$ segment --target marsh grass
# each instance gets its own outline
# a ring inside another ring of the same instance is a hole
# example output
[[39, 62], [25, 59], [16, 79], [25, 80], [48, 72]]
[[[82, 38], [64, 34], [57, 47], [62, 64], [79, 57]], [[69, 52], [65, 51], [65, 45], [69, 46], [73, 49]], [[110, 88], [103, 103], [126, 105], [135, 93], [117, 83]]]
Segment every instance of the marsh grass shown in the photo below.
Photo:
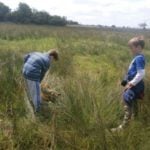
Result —
[[[3, 127], [7, 127], [11, 131], [9, 135], [5, 135], [8, 130], [1, 128], [0, 137], [0, 149], [33, 150], [49, 149], [68, 150], [136, 150], [149, 150], [150, 146], [149, 138], [150, 134], [150, 111], [149, 76], [149, 70], [147, 73], [145, 98], [141, 105], [140, 113], [138, 119], [131, 122], [130, 127], [124, 131], [119, 133], [111, 133], [110, 129], [117, 126], [121, 122], [123, 115], [121, 97], [123, 89], [120, 85], [120, 81], [123, 77], [131, 58], [126, 43], [129, 38], [137, 34], [144, 34], [146, 38], [147, 46], [145, 51], [148, 62], [150, 58], [149, 47], [149, 31], [139, 31], [135, 32], [123, 31], [115, 31], [98, 29], [76, 28], [61, 28], [42, 26], [25, 26], [10, 24], [0, 24], [0, 81], [0, 118], [3, 122]], [[22, 68], [24, 54], [31, 51], [45, 51], [54, 47], [58, 48], [60, 53], [60, 62], [52, 64], [51, 69], [47, 77], [44, 81], [48, 83], [54, 88], [59, 91], [62, 95], [56, 104], [49, 104], [50, 111], [47, 114], [47, 118], [37, 118], [36, 123], [26, 117], [27, 113], [24, 101], [24, 86], [21, 72]], [[147, 68], [150, 68], [148, 63]]]

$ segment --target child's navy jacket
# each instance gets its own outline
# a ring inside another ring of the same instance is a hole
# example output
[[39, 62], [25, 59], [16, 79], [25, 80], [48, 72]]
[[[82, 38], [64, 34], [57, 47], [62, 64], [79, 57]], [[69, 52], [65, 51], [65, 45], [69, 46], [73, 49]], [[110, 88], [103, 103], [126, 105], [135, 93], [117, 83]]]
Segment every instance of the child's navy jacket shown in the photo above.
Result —
[[136, 75], [138, 70], [144, 70], [145, 68], [145, 58], [143, 54], [139, 54], [135, 56], [130, 65], [128, 71], [126, 78], [127, 82], [128, 81], [134, 80], [133, 79]]

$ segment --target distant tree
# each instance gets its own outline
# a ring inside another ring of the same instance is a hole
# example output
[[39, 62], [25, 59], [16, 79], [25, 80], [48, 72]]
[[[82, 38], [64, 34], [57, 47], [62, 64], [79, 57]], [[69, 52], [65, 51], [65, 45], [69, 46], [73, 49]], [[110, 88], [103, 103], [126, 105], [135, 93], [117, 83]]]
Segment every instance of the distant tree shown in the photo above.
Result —
[[[20, 16], [18, 11], [16, 10], [14, 11], [12, 11], [9, 15], [9, 21], [12, 22], [16, 23], [20, 23]], [[21, 21], [21, 23], [22, 23], [22, 22]]]
[[140, 23], [139, 26], [144, 29], [146, 29], [147, 25], [145, 22], [144, 23]]
[[45, 24], [49, 24], [49, 23], [51, 16], [49, 15], [50, 14], [44, 11], [41, 11], [33, 10], [32, 19], [32, 23], [38, 24], [42, 24], [40, 25]]
[[57, 15], [53, 16], [52, 16], [49, 22], [49, 24], [59, 26], [65, 26], [67, 23], [67, 21], [65, 17], [55, 16]]
[[15, 16], [15, 21], [19, 22], [20, 23], [31, 23], [32, 14], [32, 10], [27, 4], [23, 3], [19, 3], [19, 5], [18, 9], [14, 12], [13, 13], [12, 15]]
[[110, 26], [113, 28], [116, 28], [116, 26], [114, 25]]
[[75, 21], [70, 20], [66, 22], [68, 23], [66, 24], [71, 25], [78, 25], [79, 23]]
[[67, 24], [78, 24], [78, 22], [70, 21], [66, 21], [68, 20], [64, 17], [56, 16], [51, 16], [48, 12], [44, 11], [40, 11], [33, 9], [30, 8], [27, 4], [23, 3], [19, 3], [19, 4], [18, 8], [14, 11], [11, 11], [8, 6], [6, 6], [2, 3], [0, 1], [0, 21], [8, 21], [17, 23], [26, 24], [30, 23], [42, 25], [48, 25], [65, 26]]
[[2, 3], [0, 1], [0, 21], [6, 21], [8, 16], [10, 12], [10, 8]]

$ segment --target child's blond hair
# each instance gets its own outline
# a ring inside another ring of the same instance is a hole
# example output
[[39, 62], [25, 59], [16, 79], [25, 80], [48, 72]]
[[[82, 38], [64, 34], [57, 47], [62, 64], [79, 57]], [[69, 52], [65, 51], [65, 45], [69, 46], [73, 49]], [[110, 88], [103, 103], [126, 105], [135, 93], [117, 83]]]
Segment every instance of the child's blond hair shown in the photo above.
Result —
[[128, 43], [129, 46], [133, 46], [137, 47], [140, 46], [143, 50], [145, 46], [145, 44], [144, 37], [142, 36], [139, 36], [132, 38]]

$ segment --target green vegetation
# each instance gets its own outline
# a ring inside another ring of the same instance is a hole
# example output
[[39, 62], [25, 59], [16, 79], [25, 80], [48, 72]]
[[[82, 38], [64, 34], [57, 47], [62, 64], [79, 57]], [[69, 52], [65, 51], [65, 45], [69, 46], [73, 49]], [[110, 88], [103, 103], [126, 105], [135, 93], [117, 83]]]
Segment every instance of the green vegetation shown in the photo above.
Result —
[[[0, 24], [0, 99], [0, 149], [5, 150], [45, 150], [49, 149], [64, 150], [150, 150], [150, 143], [149, 139], [150, 135], [150, 93], [150, 87], [149, 64], [147, 63], [146, 89], [145, 98], [141, 105], [140, 113], [138, 119], [132, 122], [129, 128], [119, 133], [111, 133], [110, 129], [117, 126], [122, 121], [123, 115], [121, 98], [122, 88], [120, 82], [130, 62], [131, 58], [127, 45], [127, 41], [133, 36], [143, 34], [146, 39], [146, 48], [145, 52], [148, 63], [150, 58], [150, 42], [150, 31], [130, 30], [132, 31], [116, 31], [90, 28], [79, 28], [57, 27], [5, 24]], [[62, 95], [56, 104], [49, 104], [49, 112], [45, 115], [39, 115], [36, 121], [31, 120], [28, 116], [24, 100], [24, 84], [21, 72], [24, 54], [33, 51], [45, 51], [55, 47], [59, 48], [60, 54], [60, 61], [53, 65], [46, 80], [52, 87], [57, 89]]]
[[67, 20], [66, 17], [56, 16], [58, 15], [53, 16], [48, 13], [49, 12], [43, 11], [39, 11], [35, 9], [29, 8], [31, 7], [24, 3], [19, 3], [18, 8], [16, 10], [12, 10], [7, 6], [4, 4], [0, 2], [0, 22], [11, 22], [23, 24], [29, 24], [46, 25], [63, 26], [67, 25], [66, 24], [76, 25], [79, 23], [71, 20]]

